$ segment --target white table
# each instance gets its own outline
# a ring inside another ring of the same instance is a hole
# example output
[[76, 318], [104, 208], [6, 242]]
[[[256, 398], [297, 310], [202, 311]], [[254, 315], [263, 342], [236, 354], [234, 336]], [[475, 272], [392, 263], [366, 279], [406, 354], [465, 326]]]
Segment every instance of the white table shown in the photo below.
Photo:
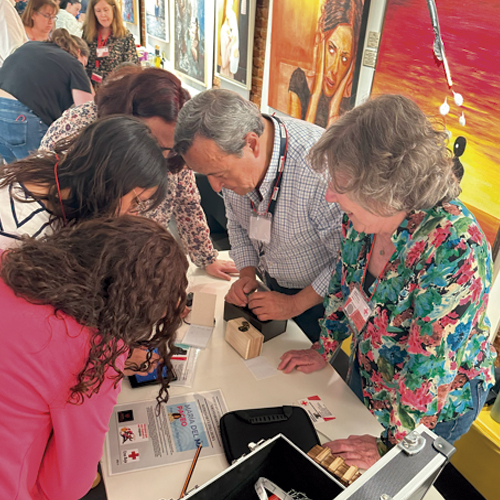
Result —
[[[351, 434], [379, 434], [381, 430], [380, 424], [356, 397], [330, 365], [312, 374], [293, 373], [286, 375], [280, 372], [277, 376], [258, 381], [246, 367], [241, 357], [224, 341], [223, 298], [230, 285], [228, 282], [211, 278], [205, 272], [192, 267], [189, 271], [190, 291], [200, 291], [217, 294], [216, 315], [217, 323], [207, 348], [200, 353], [193, 388], [172, 388], [168, 391], [173, 396], [194, 392], [221, 389], [229, 410], [297, 404], [299, 399], [318, 394], [335, 416], [335, 420], [317, 425], [317, 429], [332, 439], [347, 437]], [[104, 481], [109, 500], [153, 500], [178, 498], [190, 466], [187, 462], [119, 475], [109, 476], [107, 463], [104, 459], [103, 468]], [[278, 365], [280, 356], [287, 350], [309, 348], [310, 342], [293, 321], [289, 321], [287, 332], [265, 343], [262, 353], [274, 366]], [[219, 455], [214, 457], [200, 458], [189, 486], [201, 485], [225, 469], [227, 465], [225, 456]], [[125, 379], [118, 403], [155, 399], [158, 390], [156, 385], [133, 390]], [[426, 495], [426, 500], [443, 499], [435, 490]], [[183, 327], [178, 333], [182, 335], [187, 327]]]

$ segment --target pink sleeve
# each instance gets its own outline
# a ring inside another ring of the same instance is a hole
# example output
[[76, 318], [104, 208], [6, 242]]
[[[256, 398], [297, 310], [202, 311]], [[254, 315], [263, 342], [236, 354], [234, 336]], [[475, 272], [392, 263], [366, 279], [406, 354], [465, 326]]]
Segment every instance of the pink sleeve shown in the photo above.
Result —
[[[89, 490], [96, 475], [98, 463], [102, 456], [105, 435], [108, 430], [108, 423], [121, 388], [121, 381], [115, 389], [114, 380], [107, 377], [99, 392], [90, 398], [85, 398], [83, 404], [77, 405], [68, 403], [50, 408], [53, 430], [39, 471], [37, 485], [39, 497], [43, 499], [60, 500], [77, 499], [83, 497]], [[120, 364], [124, 364], [125, 354]], [[116, 372], [109, 370], [111, 375]]]

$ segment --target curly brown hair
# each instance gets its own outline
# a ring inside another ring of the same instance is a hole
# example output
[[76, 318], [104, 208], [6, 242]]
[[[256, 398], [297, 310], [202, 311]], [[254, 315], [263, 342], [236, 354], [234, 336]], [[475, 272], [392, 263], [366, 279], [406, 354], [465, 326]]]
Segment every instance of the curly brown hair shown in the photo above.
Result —
[[[19, 296], [32, 303], [54, 306], [56, 316], [60, 310], [90, 330], [90, 352], [86, 363], [78, 376], [78, 383], [73, 387], [68, 401], [77, 404], [99, 391], [109, 366], [116, 372], [116, 384], [124, 375], [116, 365], [119, 356], [141, 346], [150, 350], [157, 348], [162, 359], [158, 368], [158, 375], [161, 385], [157, 399], [159, 403], [168, 400], [168, 386], [172, 372], [171, 357], [175, 333], [181, 322], [181, 314], [185, 307], [187, 282], [186, 274], [188, 263], [183, 251], [167, 230], [152, 220], [136, 216], [122, 216], [117, 218], [95, 219], [65, 228], [40, 240], [26, 238], [20, 247], [3, 253], [1, 259], [1, 278]], [[166, 366], [168, 375], [165, 380], [161, 374]]]

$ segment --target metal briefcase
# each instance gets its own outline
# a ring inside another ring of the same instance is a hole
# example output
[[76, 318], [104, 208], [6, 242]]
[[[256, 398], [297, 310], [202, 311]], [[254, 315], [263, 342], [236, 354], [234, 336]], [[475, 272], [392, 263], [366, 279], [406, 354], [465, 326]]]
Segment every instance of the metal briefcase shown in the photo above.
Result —
[[193, 490], [183, 498], [197, 500], [254, 500], [258, 499], [254, 486], [260, 477], [264, 477], [274, 483], [287, 493], [293, 490], [292, 498], [319, 500], [421, 500], [433, 483], [456, 449], [424, 426], [420, 426], [389, 452], [352, 484], [346, 488], [284, 436], [279, 434], [273, 438], [258, 445], [223, 472], [203, 485]]

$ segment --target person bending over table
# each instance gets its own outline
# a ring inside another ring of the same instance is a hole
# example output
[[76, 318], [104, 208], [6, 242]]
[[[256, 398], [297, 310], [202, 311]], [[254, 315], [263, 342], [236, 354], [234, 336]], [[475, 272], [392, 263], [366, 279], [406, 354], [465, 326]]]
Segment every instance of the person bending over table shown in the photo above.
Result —
[[368, 468], [385, 452], [419, 424], [424, 424], [451, 444], [467, 431], [483, 406], [488, 390], [493, 383], [494, 351], [488, 341], [490, 325], [486, 315], [491, 278], [491, 257], [489, 245], [475, 218], [457, 197], [461, 190], [454, 175], [451, 155], [446, 148], [447, 135], [444, 130], [438, 130], [412, 101], [402, 96], [384, 95], [369, 101], [346, 114], [329, 128], [311, 151], [311, 163], [319, 172], [328, 168], [331, 179], [326, 200], [340, 204], [345, 213], [340, 257], [324, 302], [326, 310], [319, 345], [307, 350], [286, 352], [278, 368], [288, 373], [294, 369], [307, 373], [320, 369], [335, 355], [343, 340], [352, 334], [349, 386], [385, 428], [381, 436], [353, 436], [327, 444], [334, 453], [343, 455], [348, 463]]
[[[57, 141], [80, 131], [100, 117], [116, 114], [134, 115], [146, 123], [159, 143], [167, 157], [174, 144], [174, 130], [179, 110], [190, 97], [188, 92], [182, 88], [180, 80], [169, 72], [158, 68], [145, 68], [129, 65], [116, 70], [98, 90], [94, 101], [67, 110], [48, 130], [41, 143], [41, 148], [53, 150]], [[148, 215], [167, 227], [173, 215], [183, 245], [195, 265], [204, 269], [212, 276], [230, 281], [232, 274], [238, 272], [233, 262], [217, 259], [218, 253], [213, 246], [205, 215], [200, 203], [200, 196], [193, 170], [184, 169], [177, 173], [168, 173], [168, 196], [154, 211], [150, 211]]]
[[[337, 205], [325, 202], [327, 184], [324, 177], [311, 170], [305, 158], [311, 146], [319, 139], [324, 130], [314, 125], [293, 119], [263, 116], [254, 104], [228, 90], [212, 89], [201, 93], [186, 103], [179, 113], [175, 133], [174, 151], [182, 156], [190, 169], [206, 175], [213, 189], [223, 192], [231, 247], [230, 254], [240, 272], [240, 277], [231, 287], [226, 297], [228, 302], [241, 306], [248, 305], [261, 320], [293, 318], [312, 341], [319, 340], [318, 319], [323, 316], [322, 300], [337, 257], [340, 239], [341, 213]], [[258, 268], [271, 292], [253, 292], [257, 287], [256, 274]]]
[[6, 59], [0, 70], [0, 154], [7, 163], [26, 157], [32, 151], [38, 148], [41, 140], [50, 125], [67, 109], [73, 104], [78, 105], [93, 99], [91, 86], [83, 66], [86, 62], [85, 54], [81, 54], [80, 48], [65, 29], [54, 30], [52, 42], [29, 42], [20, 47]]
[[112, 219], [96, 219], [63, 229], [40, 240], [29, 238], [18, 248], [4, 252], [1, 257], [0, 306], [2, 318], [0, 364], [0, 409], [1, 419], [0, 490], [3, 498], [78, 500], [91, 488], [100, 458], [109, 421], [120, 391], [125, 359], [131, 349], [158, 349], [161, 354], [158, 376], [162, 378], [158, 401], [165, 402], [168, 398], [168, 382], [161, 374], [164, 367], [172, 374], [170, 359], [174, 338], [186, 300], [188, 262], [182, 250], [169, 233], [154, 221], [140, 217], [123, 216]]
[[39, 151], [24, 159], [5, 166], [0, 171], [0, 250], [18, 244], [22, 236], [38, 237], [59, 229], [64, 225], [71, 225], [87, 219], [106, 216], [110, 217], [127, 213], [138, 214], [154, 208], [165, 198], [167, 191], [167, 165], [161, 150], [147, 125], [137, 118], [117, 115], [98, 120], [83, 131], [80, 135], [59, 143], [54, 152]]

